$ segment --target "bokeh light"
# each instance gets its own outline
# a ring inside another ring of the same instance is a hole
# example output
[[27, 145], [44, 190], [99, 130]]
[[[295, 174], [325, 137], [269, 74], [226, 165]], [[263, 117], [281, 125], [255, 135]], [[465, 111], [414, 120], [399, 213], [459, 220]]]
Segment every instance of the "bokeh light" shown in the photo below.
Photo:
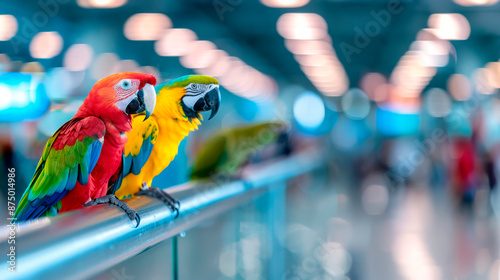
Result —
[[492, 94], [495, 92], [495, 86], [492, 82], [492, 76], [488, 68], [479, 68], [477, 69], [476, 69], [473, 75], [474, 87], [475, 89], [478, 93], [487, 95]]
[[3, 97], [1, 101], [0, 102], [0, 110], [6, 109], [10, 107], [12, 102], [13, 96], [12, 92], [8, 86], [1, 84], [0, 87], [0, 92], [4, 93], [3, 94]]
[[0, 54], [0, 72], [8, 72], [10, 70], [11, 66], [11, 61], [9, 56], [5, 54]]
[[260, 0], [261, 3], [269, 7], [278, 8], [293, 8], [300, 7], [304, 6], [310, 2], [310, 0]]
[[36, 73], [4, 73], [0, 75], [0, 92], [2, 93], [2, 97], [0, 100], [0, 122], [13, 122], [18, 123], [25, 120], [34, 120], [40, 118], [48, 109], [50, 105], [50, 100], [48, 99], [45, 87], [42, 81], [41, 76]]
[[320, 97], [316, 94], [312, 92], [304, 92], [298, 96], [294, 103], [293, 108], [293, 114], [295, 119], [299, 125], [307, 129], [312, 130], [319, 128], [323, 122], [325, 117], [325, 107], [324, 103]]
[[340, 96], [346, 92], [349, 87], [349, 79], [331, 44], [331, 39], [327, 33], [327, 25], [325, 20], [320, 15], [311, 13], [288, 13], [283, 15], [278, 19], [277, 26], [278, 33], [285, 38], [285, 45], [288, 50], [293, 53], [296, 60], [307, 77], [320, 92], [327, 96]]
[[63, 45], [63, 40], [59, 33], [55, 32], [40, 32], [34, 36], [31, 42], [29, 47], [31, 56], [34, 58], [44, 59], [48, 59], [53, 57], [57, 55], [61, 52]]
[[434, 117], [444, 117], [450, 114], [451, 110], [452, 102], [448, 94], [444, 90], [437, 88], [432, 88], [427, 91], [426, 96], [426, 107], [429, 114]]
[[468, 7], [471, 6], [489, 6], [498, 3], [498, 0], [454, 0], [452, 1], [459, 5]]
[[422, 279], [437, 280], [442, 279], [440, 269], [435, 265], [432, 257], [423, 239], [415, 233], [405, 233], [400, 235], [394, 240], [393, 249], [394, 258], [398, 263], [401, 274], [407, 279]]
[[327, 35], [326, 31], [327, 29], [327, 25], [325, 21], [322, 17], [317, 14], [309, 13], [287, 13], [279, 17], [277, 24], [277, 29], [279, 34], [283, 37], [287, 39], [309, 40], [320, 39], [324, 39]]
[[124, 36], [130, 40], [146, 41], [159, 39], [164, 31], [164, 30], [172, 27], [172, 21], [166, 15], [157, 13], [138, 13], [130, 17], [126, 22], [124, 26]]
[[296, 55], [306, 55], [325, 54], [332, 53], [333, 49], [330, 43], [320, 40], [285, 40], [285, 45], [287, 49], [291, 52]]
[[210, 50], [208, 55], [212, 56], [211, 63], [205, 67], [197, 70], [204, 75], [210, 75], [216, 77], [216, 78], [224, 76], [230, 69], [231, 63], [231, 59], [226, 51], [220, 50]]
[[96, 80], [103, 78], [111, 74], [115, 65], [119, 62], [119, 57], [114, 53], [103, 53], [98, 56], [92, 68], [92, 77]]
[[68, 97], [73, 89], [75, 85], [71, 75], [69, 71], [65, 68], [61, 67], [53, 68], [47, 72], [46, 83], [47, 93], [49, 97], [53, 100], [61, 100]]
[[93, 48], [86, 44], [75, 44], [70, 47], [66, 52], [64, 56], [63, 64], [68, 70], [73, 71], [82, 71], [88, 68], [92, 60], [93, 56]]
[[419, 96], [423, 90], [437, 73], [437, 67], [445, 66], [448, 62], [448, 46], [446, 41], [436, 40], [423, 35], [426, 31], [417, 36], [420, 40], [413, 42], [409, 49], [399, 60], [391, 75], [390, 80], [397, 90], [391, 92], [396, 92], [401, 98], [414, 98]]
[[461, 74], [452, 74], [448, 79], [447, 84], [447, 88], [451, 95], [455, 100], [462, 101], [468, 100], [472, 95], [472, 88], [470, 83], [466, 76], [465, 76]]
[[224, 276], [229, 277], [234, 277], [236, 273], [236, 251], [234, 250], [227, 250], [223, 252], [222, 252], [219, 257], [219, 269]]
[[3, 14], [4, 15], [0, 15], [0, 41], [6, 41], [10, 39], [15, 36], [18, 30], [18, 25], [17, 21], [15, 17], [11, 15], [7, 15]]
[[341, 102], [343, 110], [348, 117], [355, 120], [359, 120], [363, 119], [369, 115], [370, 109], [370, 102], [368, 98], [365, 93], [361, 90], [357, 88], [351, 88], [346, 94], [342, 96]]
[[448, 64], [450, 48], [450, 42], [443, 40], [436, 40], [430, 41], [428, 40], [414, 41], [410, 47], [410, 51], [415, 51], [425, 66], [430, 67], [442, 67]]
[[197, 68], [204, 68], [208, 67], [213, 63], [217, 56], [217, 48], [212, 42], [208, 41], [194, 41], [185, 46], [187, 50], [180, 59], [181, 66], [192, 69]]
[[387, 96], [387, 94], [381, 94], [380, 91], [377, 95], [377, 89], [382, 85], [387, 83], [387, 81], [386, 77], [379, 73], [366, 73], [362, 78], [360, 84], [360, 89], [372, 100], [376, 102], [379, 102], [384, 100]]
[[127, 0], [77, 0], [77, 4], [81, 7], [86, 8], [97, 8], [108, 9], [121, 7], [127, 3]]
[[328, 242], [321, 248], [325, 251], [326, 258], [322, 259], [321, 264], [322, 266], [328, 274], [337, 279], [346, 279], [345, 276], [351, 268], [352, 262], [352, 256], [341, 244], [333, 242]]
[[155, 44], [155, 50], [158, 55], [163, 56], [181, 56], [185, 54], [189, 50], [187, 47], [188, 45], [197, 40], [197, 35], [193, 31], [189, 29], [177, 28], [172, 28], [164, 31], [160, 38]]
[[369, 185], [363, 190], [361, 199], [363, 208], [367, 214], [372, 215], [379, 215], [384, 213], [387, 207], [389, 198], [389, 194], [387, 188], [381, 185]]
[[136, 72], [140, 70], [140, 67], [137, 61], [131, 59], [127, 59], [125, 60], [121, 60], [116, 63], [111, 69], [111, 74], [123, 72]]
[[38, 62], [27, 62], [29, 63], [25, 63], [20, 70], [20, 72], [31, 73], [41, 73], [45, 72], [45, 70], [43, 66]]
[[489, 273], [489, 280], [491, 280], [500, 279], [500, 259], [496, 259], [491, 265]]
[[500, 88], [500, 62], [490, 62], [485, 65], [486, 70], [484, 73], [488, 82], [488, 84], [492, 87], [496, 88]]
[[467, 19], [463, 15], [456, 13], [444, 13], [440, 14], [433, 14], [429, 17], [428, 21], [428, 25], [433, 31], [436, 36], [441, 39], [452, 40], [465, 40], [469, 38], [471, 30], [470, 25]]

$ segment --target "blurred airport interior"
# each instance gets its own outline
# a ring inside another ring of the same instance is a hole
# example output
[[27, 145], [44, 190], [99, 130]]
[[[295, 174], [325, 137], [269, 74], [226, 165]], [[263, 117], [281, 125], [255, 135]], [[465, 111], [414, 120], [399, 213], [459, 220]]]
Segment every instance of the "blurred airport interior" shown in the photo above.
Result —
[[[22, 0], [0, 2], [0, 170], [3, 186], [7, 184], [8, 167], [16, 169], [16, 196], [18, 200], [31, 179], [48, 138], [73, 116], [96, 81], [114, 73], [132, 71], [152, 74], [161, 82], [189, 74], [209, 75], [217, 78], [221, 86], [222, 101], [219, 113], [209, 122], [207, 113], [199, 130], [189, 134], [171, 165], [154, 180], [153, 185], [164, 188], [186, 182], [195, 157], [207, 138], [220, 129], [271, 120], [287, 121], [290, 125], [289, 145], [292, 154], [312, 148], [328, 158], [324, 167], [293, 178], [280, 187], [182, 233], [178, 238], [178, 256], [172, 256], [172, 243], [165, 241], [91, 278], [96, 279], [171, 279], [173, 262], [177, 264], [179, 279], [328, 279], [337, 280], [376, 279], [462, 280], [477, 279], [500, 280], [500, 121], [500, 5], [497, 0], [165, 0]], [[7, 188], [2, 186], [0, 196], [1, 224], [7, 224]], [[251, 163], [257, 165], [273, 157], [265, 150], [253, 156]], [[250, 167], [240, 173], [251, 173]]]

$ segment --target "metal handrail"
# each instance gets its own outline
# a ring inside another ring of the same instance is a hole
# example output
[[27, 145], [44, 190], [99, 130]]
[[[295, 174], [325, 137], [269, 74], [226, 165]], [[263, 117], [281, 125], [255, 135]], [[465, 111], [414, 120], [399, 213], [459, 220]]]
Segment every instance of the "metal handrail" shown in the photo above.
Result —
[[[320, 153], [308, 151], [299, 153], [267, 164], [252, 168], [242, 180], [223, 182], [206, 181], [192, 182], [168, 188], [168, 193], [180, 201], [180, 212], [178, 218], [159, 200], [143, 196], [130, 198], [125, 201], [140, 214], [141, 220], [140, 226], [136, 228], [126, 215], [117, 208], [105, 205], [100, 205], [66, 213], [50, 218], [42, 218], [29, 223], [22, 224], [16, 236], [16, 272], [9, 272], [6, 266], [0, 275], [6, 275], [8, 279], [69, 279], [83, 279], [93, 276], [110, 268], [119, 263], [140, 253], [156, 244], [195, 226], [199, 223], [237, 206], [255, 196], [264, 193], [271, 184], [281, 182], [316, 169], [324, 164], [324, 158]], [[3, 252], [8, 252], [7, 234], [2, 233], [0, 237], [2, 250], [1, 262], [5, 266], [8, 260]]]

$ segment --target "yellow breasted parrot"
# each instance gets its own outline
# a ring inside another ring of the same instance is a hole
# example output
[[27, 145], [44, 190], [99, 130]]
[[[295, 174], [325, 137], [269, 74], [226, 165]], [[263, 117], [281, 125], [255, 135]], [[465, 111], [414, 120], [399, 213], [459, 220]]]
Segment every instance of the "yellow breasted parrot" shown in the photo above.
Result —
[[110, 178], [118, 171], [121, 164], [121, 156], [126, 140], [125, 133], [131, 129], [131, 115], [145, 111], [144, 117], [148, 118], [155, 107], [156, 94], [154, 88], [156, 81], [153, 75], [130, 72], [111, 75], [98, 81], [93, 87], [73, 118], [67, 122], [48, 140], [32, 180], [23, 195], [14, 216], [19, 221], [34, 219], [43, 215], [51, 215], [96, 204], [113, 204], [119, 207], [127, 213], [131, 219], [138, 219], [136, 212], [114, 196], [106, 196]]
[[197, 156], [191, 172], [190, 178], [194, 180], [198, 179], [217, 178], [218, 176], [233, 177], [245, 163], [249, 161], [251, 156], [266, 147], [277, 142], [282, 138], [287, 136], [288, 125], [283, 122], [263, 122], [244, 126], [224, 129], [210, 137], [203, 145]]
[[174, 211], [178, 210], [174, 199], [158, 188], [150, 187], [154, 177], [161, 173], [170, 163], [178, 152], [178, 147], [181, 141], [192, 131], [196, 130], [201, 123], [202, 117], [201, 112], [212, 110], [209, 120], [215, 116], [220, 106], [220, 94], [218, 81], [213, 77], [201, 75], [187, 75], [169, 81], [156, 86], [157, 96], [156, 108], [150, 119], [144, 120], [144, 115], [136, 115], [132, 121], [132, 130], [127, 133], [128, 141], [125, 146], [123, 157], [123, 169], [121, 186], [119, 181], [110, 186], [109, 193], [114, 193], [121, 199], [128, 197], [135, 194], [152, 196], [160, 199]]

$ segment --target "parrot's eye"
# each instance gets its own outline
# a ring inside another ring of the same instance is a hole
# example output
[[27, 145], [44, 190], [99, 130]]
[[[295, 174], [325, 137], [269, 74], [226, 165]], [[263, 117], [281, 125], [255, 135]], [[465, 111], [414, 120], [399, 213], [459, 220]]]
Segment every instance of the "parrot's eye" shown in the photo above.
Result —
[[127, 79], [123, 80], [120, 83], [122, 88], [126, 90], [131, 88], [132, 84], [131, 80]]
[[198, 87], [198, 85], [196, 84], [191, 84], [191, 86], [193, 89], [197, 89]]

